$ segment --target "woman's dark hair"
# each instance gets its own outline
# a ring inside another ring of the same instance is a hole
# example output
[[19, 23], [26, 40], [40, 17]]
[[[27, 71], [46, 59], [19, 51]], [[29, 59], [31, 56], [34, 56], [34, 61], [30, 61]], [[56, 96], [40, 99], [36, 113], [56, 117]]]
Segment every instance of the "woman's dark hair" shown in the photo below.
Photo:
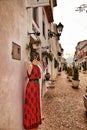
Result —
[[32, 62], [35, 58], [36, 56], [37, 58], [37, 60], [40, 61], [40, 57], [38, 52], [32, 52], [31, 54], [30, 61]]

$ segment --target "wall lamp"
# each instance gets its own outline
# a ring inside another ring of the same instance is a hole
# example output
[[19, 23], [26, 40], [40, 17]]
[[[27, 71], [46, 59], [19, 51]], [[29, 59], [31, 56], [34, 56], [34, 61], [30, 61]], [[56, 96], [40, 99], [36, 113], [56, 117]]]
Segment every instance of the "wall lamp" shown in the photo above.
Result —
[[58, 40], [61, 35], [61, 33], [57, 33], [57, 34], [48, 29], [48, 38], [57, 37], [58, 37]]
[[57, 25], [57, 29], [58, 33], [60, 33], [61, 34], [63, 30], [64, 26], [65, 25], [61, 24], [61, 22]]
[[30, 33], [28, 31], [28, 35], [35, 34], [33, 35], [40, 36], [40, 32], [36, 31], [38, 32]]
[[57, 36], [59, 41], [61, 34], [63, 30], [63, 26], [64, 27], [60, 22], [57, 26], [56, 24], [57, 32], [58, 33], [52, 32], [52, 31], [48, 29], [48, 38], [56, 37]]

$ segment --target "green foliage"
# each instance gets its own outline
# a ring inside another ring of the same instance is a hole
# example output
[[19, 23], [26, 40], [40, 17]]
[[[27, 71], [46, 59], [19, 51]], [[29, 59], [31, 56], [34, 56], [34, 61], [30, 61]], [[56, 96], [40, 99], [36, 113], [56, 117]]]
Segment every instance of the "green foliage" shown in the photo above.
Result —
[[73, 73], [73, 80], [79, 80], [79, 71], [77, 67], [75, 67]]
[[67, 71], [67, 65], [65, 64], [63, 68], [63, 70]]
[[86, 94], [87, 92], [87, 85], [86, 87]]
[[69, 69], [69, 74], [68, 72], [69, 76], [71, 76], [73, 75], [73, 70], [70, 66]]
[[86, 66], [84, 66], [83, 69], [83, 71], [86, 71]]
[[61, 72], [61, 66], [58, 71], [59, 72]]
[[49, 54], [47, 51], [43, 51], [45, 52], [42, 52], [42, 56], [47, 56], [45, 57], [49, 58], [49, 59], [52, 63], [53, 58], [53, 54], [49, 52]]
[[69, 74], [69, 67], [67, 67], [67, 74]]
[[47, 56], [48, 51], [47, 53], [47, 51], [43, 51], [42, 54], [42, 56]]
[[53, 57], [54, 56], [50, 53], [48, 53], [47, 56], [52, 63]]
[[30, 47], [29, 44], [26, 44], [26, 50], [29, 50]]
[[83, 71], [86, 71], [87, 70], [86, 66], [86, 62], [84, 62], [83, 64], [82, 62]]
[[37, 46], [41, 45], [41, 41], [39, 40], [34, 41], [32, 44], [36, 44]]
[[29, 50], [31, 48], [32, 49], [33, 48], [33, 44], [37, 44], [35, 45], [37, 46], [41, 45], [41, 41], [40, 40], [36, 40], [32, 42], [30, 40], [29, 44], [26, 44], [26, 50]]
[[59, 64], [57, 60], [54, 58], [54, 67], [57, 68]]

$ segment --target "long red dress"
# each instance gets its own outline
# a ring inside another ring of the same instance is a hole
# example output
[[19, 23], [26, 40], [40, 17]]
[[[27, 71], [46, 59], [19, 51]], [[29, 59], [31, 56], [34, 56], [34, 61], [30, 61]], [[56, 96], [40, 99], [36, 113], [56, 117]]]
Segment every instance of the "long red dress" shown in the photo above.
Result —
[[29, 81], [27, 85], [25, 95], [24, 110], [24, 128], [27, 130], [34, 129], [32, 128], [37, 128], [40, 123], [41, 125], [41, 118], [40, 103], [40, 91], [39, 80], [41, 77], [41, 75], [39, 67], [37, 65], [33, 65], [32, 71], [30, 75], [28, 73]]

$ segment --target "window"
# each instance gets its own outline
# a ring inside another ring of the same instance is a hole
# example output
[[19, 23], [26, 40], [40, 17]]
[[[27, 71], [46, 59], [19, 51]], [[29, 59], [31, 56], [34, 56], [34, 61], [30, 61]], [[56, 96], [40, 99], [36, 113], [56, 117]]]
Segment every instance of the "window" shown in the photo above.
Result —
[[33, 19], [38, 26], [39, 23], [38, 18], [39, 20], [38, 15], [38, 8], [36, 7], [34, 8], [33, 9]]
[[45, 15], [43, 10], [43, 13], [42, 24], [43, 35], [45, 38]]
[[43, 35], [45, 38], [45, 24], [43, 20], [42, 24], [43, 28]]

